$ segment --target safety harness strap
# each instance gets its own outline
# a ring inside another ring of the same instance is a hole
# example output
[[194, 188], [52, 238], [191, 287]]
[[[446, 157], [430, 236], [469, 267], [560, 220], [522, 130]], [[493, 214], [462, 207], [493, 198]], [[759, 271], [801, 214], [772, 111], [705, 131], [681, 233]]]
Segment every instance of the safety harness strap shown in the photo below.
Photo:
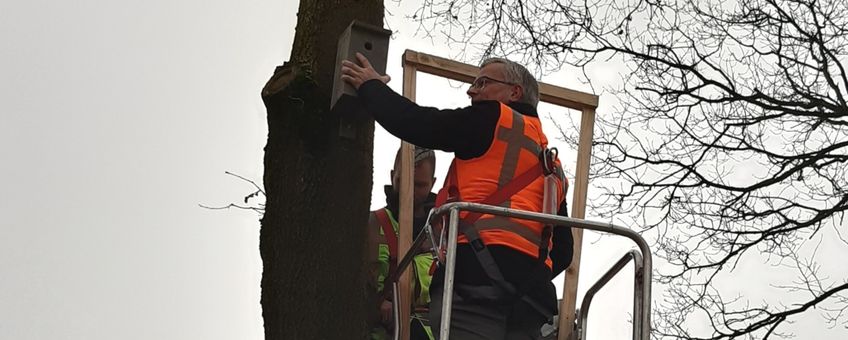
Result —
[[516, 291], [515, 287], [505, 280], [494, 259], [483, 241], [480, 237], [479, 233], [475, 227], [472, 224], [460, 223], [460, 232], [466, 236], [483, 270], [496, 286], [504, 292], [510, 295], [514, 295]]
[[460, 232], [464, 234], [468, 240], [482, 268], [494, 285], [493, 290], [486, 289], [485, 287], [475, 287], [476, 292], [472, 292], [471, 295], [496, 298], [502, 296], [514, 296], [526, 303], [541, 314], [546, 316], [550, 313], [539, 302], [526, 294], [517, 290], [516, 287], [505, 279], [491, 254], [474, 226], [466, 224], [460, 224]]

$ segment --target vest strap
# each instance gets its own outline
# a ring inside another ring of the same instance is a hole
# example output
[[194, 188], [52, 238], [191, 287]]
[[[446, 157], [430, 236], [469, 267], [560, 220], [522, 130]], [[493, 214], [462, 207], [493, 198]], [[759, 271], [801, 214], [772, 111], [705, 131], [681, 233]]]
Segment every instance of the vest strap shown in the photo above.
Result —
[[396, 262], [397, 256], [397, 251], [398, 243], [397, 236], [395, 233], [393, 225], [385, 209], [378, 209], [375, 213], [386, 240], [389, 249], [390, 259], [394, 262]]
[[[397, 254], [398, 240], [394, 230], [393, 224], [389, 217], [385, 208], [383, 209], [379, 209], [374, 212], [382, 230], [389, 250], [389, 257], [388, 262], [389, 266], [386, 278], [389, 278], [393, 276], [397, 269]], [[386, 300], [391, 300], [392, 292], [391, 286], [384, 285], [383, 290], [383, 295]]]

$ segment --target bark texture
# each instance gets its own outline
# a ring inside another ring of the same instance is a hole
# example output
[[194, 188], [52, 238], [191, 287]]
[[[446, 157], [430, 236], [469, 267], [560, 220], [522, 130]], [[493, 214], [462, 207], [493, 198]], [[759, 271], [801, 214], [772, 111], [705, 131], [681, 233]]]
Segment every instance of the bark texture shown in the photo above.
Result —
[[365, 339], [367, 331], [365, 313], [368, 307], [364, 255], [366, 231], [372, 182], [373, 120], [361, 121], [356, 127], [356, 140], [339, 137], [339, 115], [330, 111], [329, 103], [334, 77], [336, 46], [339, 36], [353, 19], [382, 27], [383, 5], [381, 0], [301, 0], [294, 42], [290, 60], [277, 68], [262, 92], [268, 119], [268, 136], [264, 161], [265, 166], [264, 183], [267, 194], [266, 210], [261, 222], [260, 246], [263, 268], [261, 301], [266, 339]]

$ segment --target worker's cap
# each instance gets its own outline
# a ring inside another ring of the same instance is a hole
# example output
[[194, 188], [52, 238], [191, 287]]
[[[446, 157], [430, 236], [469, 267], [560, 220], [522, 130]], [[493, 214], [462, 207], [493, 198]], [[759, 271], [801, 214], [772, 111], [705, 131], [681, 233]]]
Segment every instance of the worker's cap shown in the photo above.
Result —
[[434, 150], [421, 147], [415, 146], [414, 151], [414, 162], [417, 163], [422, 160], [431, 158], [435, 157], [435, 155]]
[[[415, 164], [419, 163], [421, 161], [429, 159], [435, 165], [435, 154], [433, 150], [417, 146], [414, 146], [413, 155], [413, 160]], [[396, 154], [395, 163], [395, 167], [398, 167], [400, 161], [401, 149], [399, 148]]]

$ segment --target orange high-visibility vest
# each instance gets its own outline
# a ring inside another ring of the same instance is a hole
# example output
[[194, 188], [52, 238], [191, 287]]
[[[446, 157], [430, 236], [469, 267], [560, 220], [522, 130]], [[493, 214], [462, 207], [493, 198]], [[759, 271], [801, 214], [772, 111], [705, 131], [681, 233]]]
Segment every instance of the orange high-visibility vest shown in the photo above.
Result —
[[[467, 160], [455, 158], [445, 183], [445, 192], [451, 191], [450, 195], [459, 195], [458, 199], [464, 202], [482, 202], [498, 190], [510, 184], [513, 179], [534, 167], [541, 167], [540, 153], [547, 148], [548, 141], [542, 130], [539, 118], [525, 115], [516, 112], [501, 102], [500, 114], [490, 147], [482, 156]], [[533, 257], [539, 257], [539, 246], [542, 241], [542, 223], [483, 214], [474, 223], [484, 243], [488, 246], [497, 245], [509, 247]], [[498, 205], [504, 207], [541, 213], [544, 193], [544, 177], [540, 176]], [[563, 181], [557, 181], [557, 200], [558, 206], [564, 197]], [[468, 243], [466, 236], [459, 234], [458, 243]], [[545, 261], [550, 268], [553, 264], [548, 257]], [[459, 218], [467, 217], [470, 212], [463, 212]], [[555, 164], [561, 169], [558, 159]], [[449, 186], [457, 186], [452, 190]]]

